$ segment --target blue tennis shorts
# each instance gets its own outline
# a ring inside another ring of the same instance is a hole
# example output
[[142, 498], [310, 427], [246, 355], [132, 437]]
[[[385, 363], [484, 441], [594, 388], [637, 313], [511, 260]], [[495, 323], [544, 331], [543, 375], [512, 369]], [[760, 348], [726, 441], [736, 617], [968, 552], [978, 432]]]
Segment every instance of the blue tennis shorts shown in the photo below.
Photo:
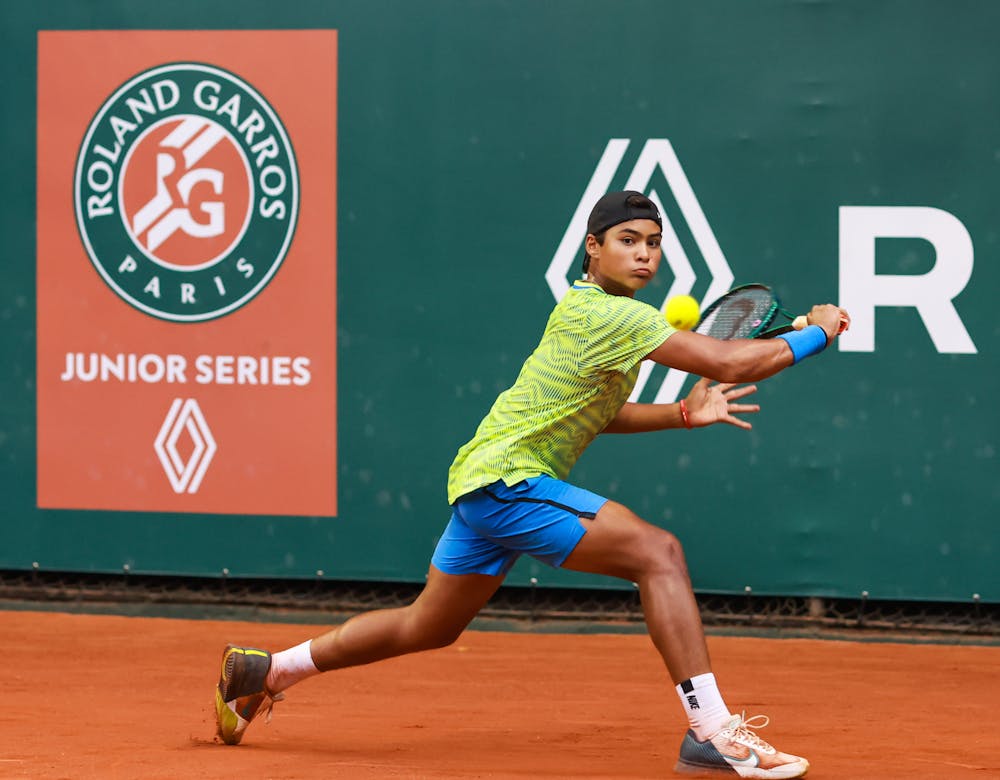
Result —
[[499, 481], [461, 497], [455, 502], [451, 519], [438, 543], [432, 558], [433, 565], [447, 574], [506, 574], [521, 554], [528, 554], [554, 567], [560, 567], [586, 532], [579, 518], [593, 518], [608, 499], [546, 475], [527, 479], [509, 487]]

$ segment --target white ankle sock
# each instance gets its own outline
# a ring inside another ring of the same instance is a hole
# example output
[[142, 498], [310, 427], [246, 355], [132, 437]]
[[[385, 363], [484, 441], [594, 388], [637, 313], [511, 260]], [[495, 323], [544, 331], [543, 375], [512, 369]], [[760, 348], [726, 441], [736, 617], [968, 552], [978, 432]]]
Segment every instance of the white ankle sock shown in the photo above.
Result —
[[723, 700], [717, 686], [714, 674], [708, 673], [690, 678], [677, 685], [676, 690], [689, 720], [690, 726], [699, 741], [704, 741], [720, 730], [730, 718], [730, 713]]
[[278, 693], [299, 682], [309, 677], [319, 674], [320, 671], [313, 662], [310, 650], [311, 639], [301, 644], [280, 652], [272, 654], [271, 665], [266, 678], [265, 684], [268, 691], [273, 694]]

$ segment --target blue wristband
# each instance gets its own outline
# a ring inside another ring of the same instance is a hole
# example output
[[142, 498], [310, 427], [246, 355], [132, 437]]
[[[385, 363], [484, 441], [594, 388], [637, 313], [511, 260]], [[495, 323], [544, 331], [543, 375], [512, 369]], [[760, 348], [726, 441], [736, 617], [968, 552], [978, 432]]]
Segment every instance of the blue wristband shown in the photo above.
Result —
[[817, 325], [810, 325], [803, 329], [782, 334], [776, 337], [787, 341], [793, 355], [793, 364], [797, 363], [806, 357], [822, 352], [827, 344], [827, 335], [823, 328]]

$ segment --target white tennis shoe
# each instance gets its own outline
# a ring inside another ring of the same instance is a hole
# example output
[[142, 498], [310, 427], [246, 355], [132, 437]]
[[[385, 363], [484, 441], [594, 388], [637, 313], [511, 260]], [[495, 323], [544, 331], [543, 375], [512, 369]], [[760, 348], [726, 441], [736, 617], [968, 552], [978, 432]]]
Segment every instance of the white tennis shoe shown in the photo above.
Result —
[[736, 775], [743, 778], [775, 779], [797, 778], [804, 777], [810, 765], [806, 759], [779, 751], [758, 736], [754, 730], [765, 727], [769, 721], [767, 716], [760, 715], [747, 719], [743, 715], [733, 715], [723, 728], [707, 740], [699, 741], [691, 730], [687, 732], [681, 746], [679, 758], [675, 767], [676, 772], [692, 775], [713, 776], [720, 774]]

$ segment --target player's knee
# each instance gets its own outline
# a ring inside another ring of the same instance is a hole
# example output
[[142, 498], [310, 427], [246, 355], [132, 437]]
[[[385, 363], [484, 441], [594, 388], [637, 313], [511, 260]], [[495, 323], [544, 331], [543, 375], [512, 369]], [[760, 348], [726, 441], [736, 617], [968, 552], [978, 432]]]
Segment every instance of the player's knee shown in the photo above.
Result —
[[683, 549], [679, 539], [670, 532], [657, 528], [649, 534], [649, 538], [645, 541], [644, 548], [646, 552], [646, 569], [649, 574], [686, 575], [686, 566]]

